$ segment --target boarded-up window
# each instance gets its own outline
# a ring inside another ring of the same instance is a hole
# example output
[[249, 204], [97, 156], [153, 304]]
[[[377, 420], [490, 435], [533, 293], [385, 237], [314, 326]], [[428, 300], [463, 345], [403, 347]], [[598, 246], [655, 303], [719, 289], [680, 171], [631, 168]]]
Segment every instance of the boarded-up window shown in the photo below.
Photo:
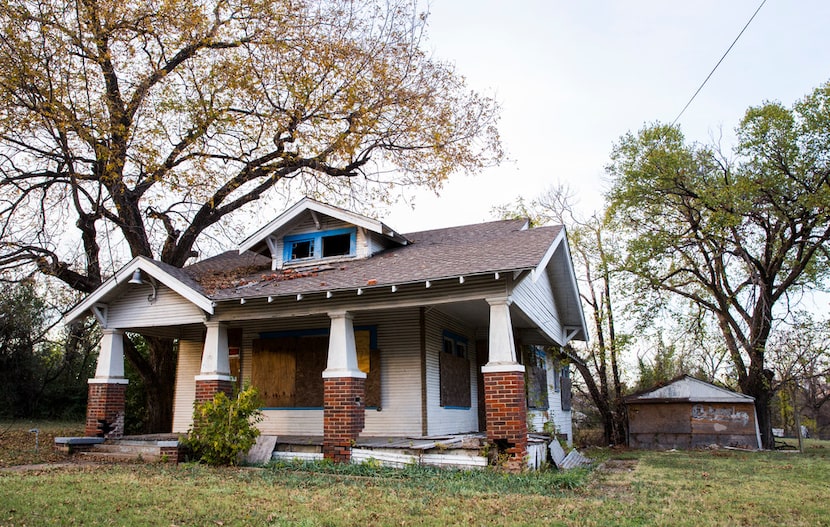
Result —
[[522, 362], [525, 367], [525, 382], [528, 408], [543, 410], [547, 410], [549, 406], [548, 400], [547, 379], [547, 374], [544, 349], [538, 346], [521, 345]]
[[[277, 336], [253, 341], [252, 368], [252, 383], [259, 391], [265, 408], [322, 408], [324, 394], [322, 372], [326, 368], [329, 337], [322, 331], [315, 331], [313, 335], [297, 336]], [[355, 337], [359, 368], [367, 374], [366, 389], [366, 406], [380, 407], [380, 351], [370, 349], [371, 340], [370, 331], [366, 331], [355, 331]]]
[[565, 364], [561, 371], [561, 405], [563, 411], [571, 411], [572, 388], [569, 367]]
[[444, 407], [471, 408], [471, 385], [469, 351], [466, 338], [444, 330], [442, 350], [439, 357], [440, 381], [440, 404]]

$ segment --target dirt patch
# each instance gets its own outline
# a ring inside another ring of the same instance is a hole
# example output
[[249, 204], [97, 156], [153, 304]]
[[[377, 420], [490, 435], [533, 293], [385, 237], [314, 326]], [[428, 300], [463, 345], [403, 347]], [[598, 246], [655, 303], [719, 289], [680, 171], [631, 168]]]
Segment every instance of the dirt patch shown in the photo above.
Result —
[[83, 424], [63, 423], [25, 422], [19, 421], [14, 423], [6, 422], [0, 423], [0, 468], [27, 465], [62, 463], [70, 461], [67, 455], [54, 450], [54, 437], [59, 436], [83, 436]]
[[595, 472], [595, 478], [589, 487], [589, 492], [597, 497], [605, 499], [614, 499], [622, 501], [633, 501], [634, 497], [632, 487], [633, 482], [639, 460], [635, 459], [609, 459], [600, 465]]
[[627, 459], [621, 460], [609, 459], [600, 465], [597, 470], [601, 472], [612, 473], [625, 473], [635, 471], [640, 460], [635, 459]]

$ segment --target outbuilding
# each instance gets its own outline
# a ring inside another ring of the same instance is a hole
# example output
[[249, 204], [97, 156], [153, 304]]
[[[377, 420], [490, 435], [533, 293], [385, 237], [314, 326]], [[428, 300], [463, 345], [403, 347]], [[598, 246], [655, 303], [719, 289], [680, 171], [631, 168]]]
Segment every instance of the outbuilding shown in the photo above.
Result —
[[628, 443], [632, 448], [655, 449], [686, 449], [713, 446], [761, 449], [761, 443], [755, 406], [753, 397], [731, 391], [686, 375], [682, 375], [663, 385], [624, 398], [627, 409], [628, 421]]

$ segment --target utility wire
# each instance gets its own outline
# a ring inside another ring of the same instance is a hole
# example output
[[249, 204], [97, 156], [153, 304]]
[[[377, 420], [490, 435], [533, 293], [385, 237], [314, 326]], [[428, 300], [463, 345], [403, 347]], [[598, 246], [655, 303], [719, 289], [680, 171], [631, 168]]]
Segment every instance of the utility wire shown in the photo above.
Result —
[[673, 127], [692, 103], [720, 65], [743, 34], [760, 10], [763, 7], [767, 0], [763, 0], [729, 47], [724, 53], [720, 59], [686, 104], [671, 124]]

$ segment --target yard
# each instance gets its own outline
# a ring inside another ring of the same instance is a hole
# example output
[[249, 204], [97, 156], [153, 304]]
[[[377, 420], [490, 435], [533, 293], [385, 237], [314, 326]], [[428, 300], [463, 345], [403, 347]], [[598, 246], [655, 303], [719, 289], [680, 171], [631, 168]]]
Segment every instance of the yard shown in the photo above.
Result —
[[[67, 460], [51, 452], [52, 436], [78, 432], [72, 427], [47, 423], [0, 424], [0, 512], [0, 526], [80, 525], [397, 525], [830, 525], [830, 442], [808, 442], [807, 453], [747, 453], [728, 450], [684, 452], [652, 452], [601, 450], [587, 452], [601, 462], [598, 469], [560, 473], [552, 470], [511, 476], [489, 470], [465, 472], [420, 469], [394, 470], [369, 466], [279, 465], [262, 468], [211, 469], [191, 464], [170, 465], [62, 464]], [[39, 430], [40, 450], [35, 453], [33, 427]], [[21, 464], [46, 463], [43, 467], [21, 470]]]

